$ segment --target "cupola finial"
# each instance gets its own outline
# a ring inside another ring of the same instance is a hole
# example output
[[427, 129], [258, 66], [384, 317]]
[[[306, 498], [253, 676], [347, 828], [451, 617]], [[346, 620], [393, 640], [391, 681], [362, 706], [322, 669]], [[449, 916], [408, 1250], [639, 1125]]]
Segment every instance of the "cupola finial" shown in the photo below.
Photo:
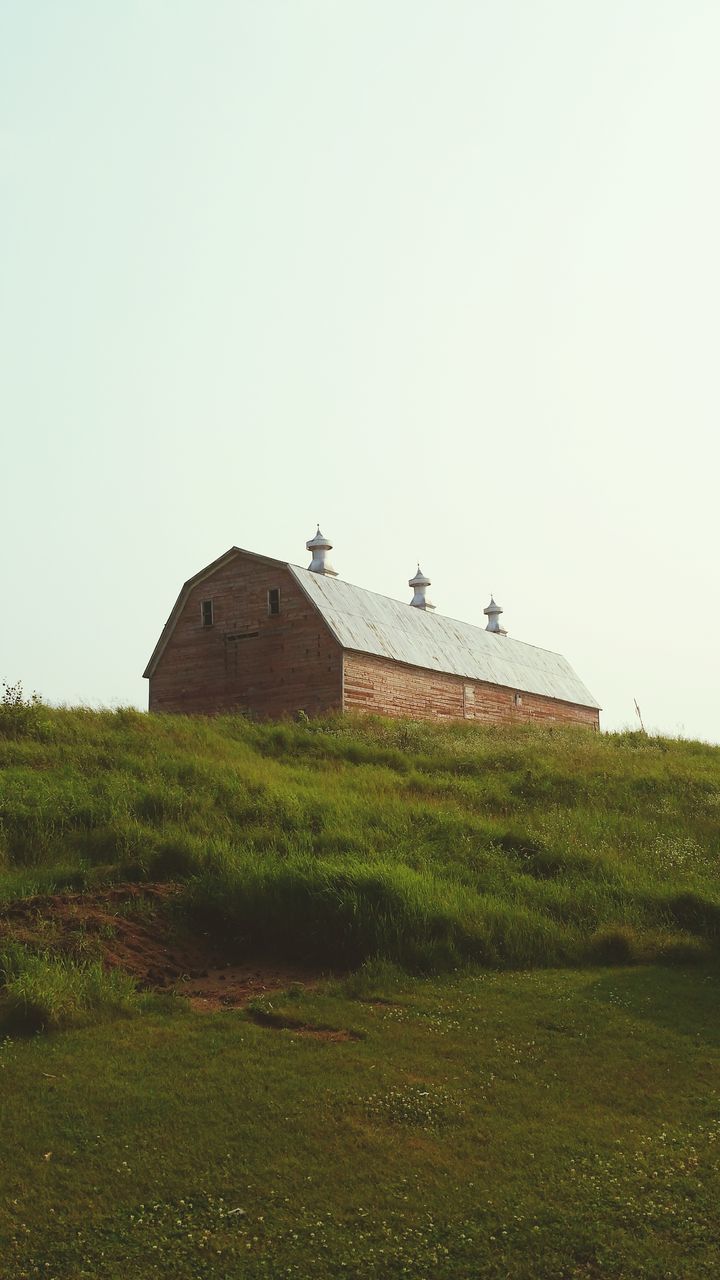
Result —
[[422, 571], [418, 562], [416, 575], [407, 584], [414, 589], [414, 594], [410, 604], [414, 607], [425, 610], [434, 610], [435, 606], [426, 598], [426, 590], [431, 585], [431, 581]]
[[494, 601], [492, 593], [489, 605], [483, 611], [488, 618], [488, 622], [486, 628], [488, 632], [501, 635], [507, 635], [507, 630], [500, 625], [499, 619], [504, 610]]
[[312, 559], [308, 568], [314, 572], [330, 576], [338, 576], [337, 572], [330, 563], [327, 557], [327, 553], [332, 550], [332, 544], [321, 532], [318, 523], [316, 535], [306, 542], [306, 549], [312, 552]]

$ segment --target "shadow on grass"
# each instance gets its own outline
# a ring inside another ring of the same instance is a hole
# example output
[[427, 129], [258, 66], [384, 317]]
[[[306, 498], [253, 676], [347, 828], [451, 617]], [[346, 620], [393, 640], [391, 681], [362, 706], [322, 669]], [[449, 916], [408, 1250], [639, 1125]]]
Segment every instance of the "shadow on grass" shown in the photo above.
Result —
[[588, 989], [588, 996], [601, 1004], [625, 1011], [630, 1016], [685, 1037], [691, 1037], [697, 1044], [720, 1049], [720, 1020], [717, 1015], [720, 1004], [720, 965], [700, 967], [641, 967], [604, 972]]

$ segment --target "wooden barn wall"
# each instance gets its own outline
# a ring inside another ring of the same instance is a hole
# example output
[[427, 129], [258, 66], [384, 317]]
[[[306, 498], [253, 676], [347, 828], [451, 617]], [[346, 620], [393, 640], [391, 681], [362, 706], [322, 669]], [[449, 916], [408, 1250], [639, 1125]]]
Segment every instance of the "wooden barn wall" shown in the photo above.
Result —
[[[149, 711], [200, 714], [247, 711], [262, 717], [279, 717], [303, 709], [311, 716], [342, 705], [342, 651], [287, 569], [237, 557], [193, 587], [150, 682]], [[280, 614], [272, 617], [268, 612], [268, 589], [280, 588]], [[208, 599], [213, 601], [213, 626], [202, 626], [201, 604]]]
[[[597, 710], [504, 687], [398, 663], [386, 658], [346, 651], [344, 657], [344, 709], [417, 719], [471, 719], [489, 722], [517, 722], [550, 721], [599, 727], [599, 714]], [[522, 700], [519, 706], [515, 702], [516, 691]]]

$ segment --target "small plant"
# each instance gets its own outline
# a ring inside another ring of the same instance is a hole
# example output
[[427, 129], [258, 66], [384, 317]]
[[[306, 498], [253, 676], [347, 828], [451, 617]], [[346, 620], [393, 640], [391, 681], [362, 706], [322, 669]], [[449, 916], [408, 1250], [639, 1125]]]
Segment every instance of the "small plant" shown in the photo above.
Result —
[[399, 967], [384, 959], [375, 957], [368, 960], [358, 969], [346, 977], [339, 985], [339, 991], [348, 998], [362, 1001], [383, 998], [389, 990], [394, 991], [405, 976]]
[[0, 736], [16, 739], [26, 736], [39, 736], [39, 732], [42, 728], [42, 701], [39, 695], [34, 692], [26, 699], [21, 681], [11, 684], [3, 680], [0, 701]]
[[441, 1087], [428, 1085], [412, 1085], [403, 1087], [393, 1087], [385, 1094], [371, 1094], [365, 1101], [365, 1111], [369, 1118], [383, 1120], [389, 1123], [407, 1125], [430, 1131], [441, 1129], [464, 1114], [446, 1090]]
[[247, 1003], [247, 1011], [252, 1017], [262, 1018], [273, 1014], [274, 1010], [273, 1005], [266, 997], [260, 996], [255, 996]]

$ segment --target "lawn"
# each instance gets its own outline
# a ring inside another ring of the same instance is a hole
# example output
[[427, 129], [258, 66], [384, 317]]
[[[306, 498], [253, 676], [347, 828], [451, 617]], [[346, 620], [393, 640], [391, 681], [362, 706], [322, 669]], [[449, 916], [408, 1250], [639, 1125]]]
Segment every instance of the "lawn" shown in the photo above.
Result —
[[51, 1036], [6, 1040], [0, 1051], [3, 1145], [0, 1230], [3, 1279], [105, 1277], [250, 1278], [259, 1277], [526, 1277], [711, 1277], [720, 1269], [717, 1205], [720, 1191], [720, 1027], [717, 1017], [720, 977], [715, 970], [648, 967], [508, 973], [474, 972], [424, 980], [386, 972], [255, 1001], [248, 1010], [206, 1014], [163, 1008]]

